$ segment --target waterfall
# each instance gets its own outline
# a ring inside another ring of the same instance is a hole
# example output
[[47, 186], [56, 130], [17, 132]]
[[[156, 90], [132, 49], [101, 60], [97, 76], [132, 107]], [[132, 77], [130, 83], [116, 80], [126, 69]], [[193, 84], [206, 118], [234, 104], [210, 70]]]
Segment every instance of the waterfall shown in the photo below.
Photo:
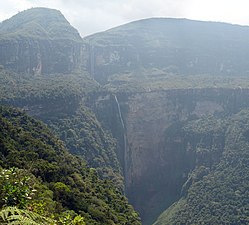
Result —
[[125, 130], [124, 122], [122, 116], [121, 112], [120, 105], [116, 96], [117, 95], [114, 95], [115, 101], [117, 105], [118, 109], [119, 118], [122, 125], [123, 130]]
[[95, 59], [94, 46], [90, 46], [90, 74], [94, 79], [94, 73], [95, 73], [94, 69], [95, 65]]
[[123, 119], [121, 112], [120, 105], [118, 100], [115, 94], [114, 97], [114, 98], [117, 105], [119, 118], [120, 121], [123, 129], [123, 141], [124, 145], [123, 154], [123, 163], [124, 161], [123, 165], [124, 169], [123, 167], [124, 176], [125, 184], [126, 182], [126, 175], [127, 167], [126, 163], [127, 155], [127, 140], [125, 127]]

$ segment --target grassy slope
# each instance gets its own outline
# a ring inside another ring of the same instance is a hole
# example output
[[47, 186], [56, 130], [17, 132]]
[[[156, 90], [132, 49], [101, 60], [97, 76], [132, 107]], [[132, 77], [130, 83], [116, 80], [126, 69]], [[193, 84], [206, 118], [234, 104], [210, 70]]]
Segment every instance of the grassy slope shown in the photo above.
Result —
[[217, 76], [213, 77], [208, 75], [178, 76], [172, 74], [168, 74], [163, 71], [155, 69], [150, 70], [144, 70], [120, 75], [116, 75], [109, 79], [109, 83], [105, 87], [109, 90], [113, 92], [145, 92], [166, 90], [175, 89], [183, 89], [206, 88], [249, 88], [249, 81], [248, 77], [244, 76], [228, 76], [230, 77]]

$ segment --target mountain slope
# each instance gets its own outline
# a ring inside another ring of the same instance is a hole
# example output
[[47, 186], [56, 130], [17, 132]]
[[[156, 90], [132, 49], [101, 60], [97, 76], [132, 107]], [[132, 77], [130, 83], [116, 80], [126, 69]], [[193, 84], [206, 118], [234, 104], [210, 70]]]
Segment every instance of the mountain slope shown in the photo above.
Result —
[[134, 70], [133, 76], [139, 76], [148, 70], [153, 69], [159, 69], [161, 74], [192, 75], [208, 74], [211, 75], [248, 75], [248, 65], [245, 59], [248, 57], [249, 47], [247, 40], [249, 36], [249, 28], [246, 26], [241, 26], [222, 23], [194, 21], [185, 19], [151, 18], [137, 21], [114, 28], [107, 31], [92, 35], [84, 39], [89, 45], [91, 55], [88, 64], [89, 70], [96, 79], [101, 82], [106, 83], [111, 76], [115, 74], [129, 74]]
[[53, 73], [68, 73], [82, 70], [83, 60], [83, 49], [81, 37], [76, 29], [72, 27], [62, 14], [58, 10], [43, 8], [32, 8], [19, 13], [7, 20], [3, 21], [0, 25], [0, 64], [7, 68], [17, 72], [26, 73], [37, 75]]
[[117, 186], [123, 189], [123, 179], [121, 175], [121, 169], [116, 154], [116, 140], [113, 139], [111, 134], [108, 134], [99, 122], [91, 110], [84, 104], [84, 99], [88, 98], [89, 94], [97, 92], [100, 88], [99, 85], [85, 74], [60, 74], [46, 75], [39, 77], [27, 75], [19, 75], [15, 73], [0, 69], [0, 102], [25, 109], [28, 114], [36, 117], [48, 124], [53, 131], [65, 142], [66, 146], [70, 152], [84, 158], [90, 166], [95, 168], [100, 176], [110, 178], [115, 180]]
[[21, 12], [10, 18], [4, 21], [0, 25], [0, 33], [1, 39], [7, 39], [12, 38], [14, 39], [23, 38], [50, 39], [70, 39], [76, 41], [81, 41], [81, 38], [77, 30], [73, 28], [61, 13], [60, 11], [52, 9], [44, 8], [33, 8]]
[[[219, 160], [218, 145], [213, 145], [213, 149], [209, 147], [205, 148], [203, 142], [196, 146], [199, 156], [199, 164], [191, 174], [183, 187], [185, 187], [182, 198], [165, 211], [158, 219], [155, 225], [177, 224], [248, 224], [249, 220], [249, 216], [248, 209], [249, 205], [248, 198], [248, 187], [249, 183], [248, 178], [249, 170], [248, 163], [249, 149], [248, 134], [249, 110], [244, 110], [230, 118], [219, 120], [214, 120], [212, 124], [209, 120], [200, 120], [190, 124], [185, 128], [187, 133], [195, 132], [195, 137], [202, 132], [208, 129], [212, 130], [216, 129], [216, 135], [223, 136], [224, 144], [224, 150]], [[210, 161], [216, 160], [216, 163], [210, 166]], [[203, 138], [208, 138], [207, 136]]]

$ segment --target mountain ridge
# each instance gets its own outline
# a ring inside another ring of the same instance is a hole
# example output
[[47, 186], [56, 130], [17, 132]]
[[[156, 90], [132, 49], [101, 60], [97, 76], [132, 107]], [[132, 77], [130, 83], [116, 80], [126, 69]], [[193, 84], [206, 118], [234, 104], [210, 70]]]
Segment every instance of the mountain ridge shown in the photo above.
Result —
[[150, 23], [156, 21], [171, 22], [187, 22], [202, 23], [207, 24], [207, 23], [215, 25], [222, 25], [233, 26], [243, 28], [248, 28], [249, 26], [249, 25], [245, 25], [233, 23], [216, 21], [202, 20], [191, 19], [183, 17], [149, 17], [147, 18], [139, 19], [132, 21], [107, 29], [103, 31], [99, 31], [95, 33], [85, 36], [82, 38], [87, 38], [98, 34], [108, 32], [120, 28], [131, 25], [138, 24], [143, 24]]
[[[23, 11], [0, 23], [0, 32], [1, 38], [10, 38], [6, 35], [8, 35], [12, 38], [19, 38], [27, 37], [41, 39], [45, 38], [54, 39], [71, 39], [77, 41], [81, 41], [81, 38], [77, 30], [71, 26], [64, 16], [59, 10], [46, 8], [42, 7], [36, 7], [38, 8], [33, 8]], [[34, 31], [40, 32], [36, 34]]]
[[183, 75], [187, 76], [192, 75], [226, 76], [241, 75], [248, 75], [249, 68], [245, 59], [248, 55], [249, 50], [249, 46], [247, 41], [249, 37], [249, 30], [247, 26], [232, 25], [227, 23], [211, 22], [206, 22], [184, 19], [153, 18], [132, 22], [82, 39], [87, 42], [89, 46], [91, 55], [88, 59], [88, 69], [98, 82], [105, 84], [115, 76], [124, 75], [137, 77], [141, 74], [152, 69], [156, 69], [160, 70], [162, 74]]
[[0, 24], [0, 65], [4, 66], [7, 70], [12, 70], [19, 73], [24, 73], [38, 76], [43, 74], [62, 73], [73, 73], [82, 71], [83, 64], [84, 64], [82, 39], [76, 29], [72, 27], [59, 10], [43, 8], [33, 8], [21, 12]]

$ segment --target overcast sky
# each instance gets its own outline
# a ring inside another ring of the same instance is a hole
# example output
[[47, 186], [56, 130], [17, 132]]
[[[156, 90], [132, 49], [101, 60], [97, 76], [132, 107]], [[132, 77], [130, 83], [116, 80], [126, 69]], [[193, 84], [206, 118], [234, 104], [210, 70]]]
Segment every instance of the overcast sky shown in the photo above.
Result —
[[82, 36], [85, 36], [93, 33], [98, 32], [135, 20], [152, 17], [165, 17], [186, 18], [199, 20], [228, 22], [236, 24], [249, 25], [249, 0], [0, 0], [0, 22], [19, 12], [32, 7], [36, 7], [40, 6], [44, 7], [53, 8], [60, 10], [74, 27], [78, 29]]

